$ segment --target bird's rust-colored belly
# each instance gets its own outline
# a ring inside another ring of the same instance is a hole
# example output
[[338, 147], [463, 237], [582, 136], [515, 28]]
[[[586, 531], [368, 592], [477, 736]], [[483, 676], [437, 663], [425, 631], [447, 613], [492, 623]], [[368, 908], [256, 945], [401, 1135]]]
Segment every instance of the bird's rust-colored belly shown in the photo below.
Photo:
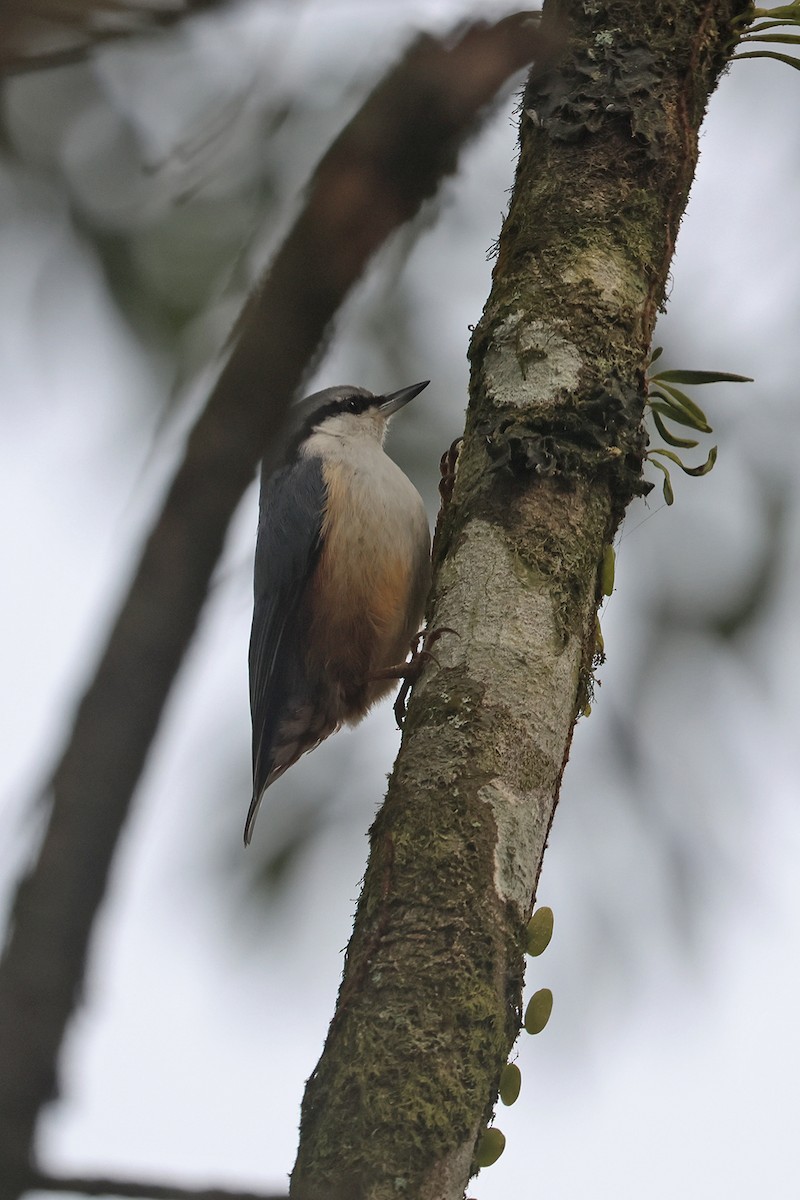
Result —
[[322, 528], [323, 548], [311, 585], [310, 610], [314, 615], [310, 626], [307, 660], [310, 669], [339, 693], [330, 699], [341, 705], [340, 719], [358, 719], [367, 707], [393, 688], [393, 681], [374, 681], [375, 672], [405, 660], [411, 638], [419, 627], [428, 582], [429, 560], [427, 522], [418, 494], [401, 475], [402, 487], [392, 476], [379, 493], [361, 486], [359, 478], [338, 475], [328, 505], [329, 517]]

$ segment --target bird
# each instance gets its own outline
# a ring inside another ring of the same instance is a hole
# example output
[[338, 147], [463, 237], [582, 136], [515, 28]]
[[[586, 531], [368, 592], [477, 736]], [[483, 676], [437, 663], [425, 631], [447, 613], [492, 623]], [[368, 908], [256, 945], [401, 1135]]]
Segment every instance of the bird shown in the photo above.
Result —
[[254, 573], [254, 606], [249, 655], [253, 790], [244, 830], [244, 844], [250, 843], [260, 803], [267, 788], [304, 755], [344, 724], [353, 725], [407, 673], [403, 662], [420, 627], [430, 581], [431, 543], [426, 509], [416, 487], [382, 449], [389, 419], [429, 385], [427, 380], [381, 396], [348, 384], [324, 389], [292, 405], [280, 446], [263, 464]]

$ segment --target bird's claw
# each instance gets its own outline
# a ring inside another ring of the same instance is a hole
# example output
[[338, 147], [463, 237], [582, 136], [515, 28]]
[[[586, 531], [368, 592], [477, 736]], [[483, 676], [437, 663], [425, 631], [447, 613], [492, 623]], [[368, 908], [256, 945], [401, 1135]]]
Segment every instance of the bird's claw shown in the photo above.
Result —
[[451, 499], [454, 488], [459, 454], [464, 439], [460, 437], [453, 441], [447, 451], [440, 458], [440, 475], [439, 490], [441, 501], [441, 511], [443, 512]]
[[403, 729], [407, 708], [407, 701], [410, 690], [419, 677], [426, 662], [431, 660], [440, 666], [439, 662], [430, 649], [443, 635], [448, 633], [459, 636], [456, 630], [449, 627], [438, 627], [429, 631], [421, 631], [414, 639], [412, 643], [411, 657], [403, 666], [403, 671], [399, 676], [403, 681], [394, 704], [394, 714], [399, 729]]

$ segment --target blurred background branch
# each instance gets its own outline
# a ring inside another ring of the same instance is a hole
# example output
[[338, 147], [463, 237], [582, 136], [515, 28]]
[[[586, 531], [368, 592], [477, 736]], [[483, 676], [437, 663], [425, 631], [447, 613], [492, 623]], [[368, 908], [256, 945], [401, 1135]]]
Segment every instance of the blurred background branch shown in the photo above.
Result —
[[0, 15], [0, 74], [12, 74], [77, 62], [104, 42], [165, 29], [191, 14], [212, 8], [229, 0], [4, 0]]

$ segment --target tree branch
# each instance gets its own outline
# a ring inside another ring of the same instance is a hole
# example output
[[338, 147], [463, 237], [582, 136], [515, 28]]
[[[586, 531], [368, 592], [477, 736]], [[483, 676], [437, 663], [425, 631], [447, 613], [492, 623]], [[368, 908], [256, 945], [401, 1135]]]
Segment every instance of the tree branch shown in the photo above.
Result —
[[476, 118], [511, 74], [532, 58], [536, 31], [519, 13], [492, 26], [473, 25], [443, 43], [424, 35], [415, 42], [399, 65], [379, 84], [319, 164], [310, 185], [306, 205], [260, 287], [249, 298], [237, 328], [234, 347], [206, 407], [188, 439], [185, 454], [151, 534], [93, 680], [79, 707], [72, 734], [51, 781], [52, 811], [37, 862], [19, 888], [13, 908], [10, 937], [0, 967], [0, 1197], [15, 1197], [19, 1175], [27, 1167], [36, 1119], [43, 1104], [55, 1094], [55, 1064], [63, 1032], [80, 990], [92, 921], [103, 896], [113, 852], [172, 681], [192, 635], [231, 516], [292, 397], [307, 374], [334, 315], [371, 256], [399, 224], [410, 219], [456, 165], [458, 152], [475, 126]]
[[446, 638], [415, 688], [387, 798], [371, 832], [370, 856], [337, 1006], [322, 1056], [308, 1083], [302, 1109], [300, 1147], [290, 1186], [291, 1200], [387, 1200], [399, 1191], [415, 1200], [463, 1200], [479, 1138], [493, 1112], [501, 1072], [520, 1028], [525, 932], [576, 718], [590, 697], [601, 560], [629, 500], [642, 489], [644, 365], [696, 159], [698, 127], [731, 45], [731, 22], [744, 0], [680, 0], [668, 7], [625, 0], [546, 0], [542, 33], [557, 43], [557, 25], [566, 24], [562, 60], [534, 67], [522, 104], [518, 171], [487, 306], [473, 336], [470, 409], [452, 497], [437, 531], [429, 625], [453, 627], [461, 636]]
[[0, 16], [0, 75], [10, 75], [69, 64], [82, 60], [96, 47], [111, 40], [163, 30], [193, 14], [220, 5], [228, 0], [151, 0], [144, 3], [140, 0], [3, 0]]

